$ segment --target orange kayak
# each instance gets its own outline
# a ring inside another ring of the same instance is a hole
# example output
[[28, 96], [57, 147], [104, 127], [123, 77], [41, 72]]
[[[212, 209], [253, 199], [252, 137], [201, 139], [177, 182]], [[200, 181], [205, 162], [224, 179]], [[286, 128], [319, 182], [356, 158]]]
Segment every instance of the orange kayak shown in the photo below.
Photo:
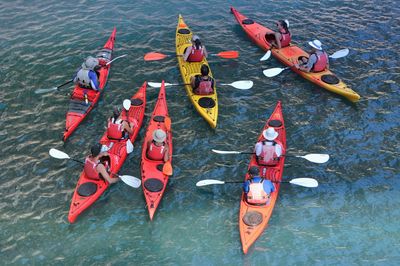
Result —
[[[103, 179], [97, 180], [91, 179], [87, 177], [84, 171], [82, 171], [73, 195], [68, 217], [69, 223], [74, 223], [78, 216], [98, 199], [110, 185], [108, 182]], [[140, 130], [144, 117], [146, 102], [146, 81], [135, 95], [131, 99], [131, 106], [126, 117], [122, 118], [130, 121], [137, 120], [138, 124], [134, 129], [133, 133], [129, 138], [133, 144]], [[110, 169], [109, 173], [118, 173], [124, 162], [127, 156], [126, 144], [127, 140], [108, 140], [106, 132], [101, 139], [100, 143], [103, 145], [111, 146], [111, 142], [113, 145], [109, 151], [110, 157], [107, 161]]]
[[168, 182], [169, 176], [163, 173], [164, 160], [159, 161], [150, 159], [147, 156], [147, 143], [153, 140], [153, 130], [161, 129], [168, 134], [165, 141], [169, 148], [169, 157], [172, 161], [172, 135], [171, 130], [167, 130], [166, 123], [166, 118], [169, 118], [166, 97], [164, 81], [162, 83], [157, 101], [147, 129], [143, 144], [142, 150], [141, 173], [143, 190], [150, 218], [152, 220], [156, 210], [164, 194], [166, 186]]
[[[253, 166], [259, 167], [261, 177], [272, 181], [275, 187], [275, 191], [271, 193], [269, 203], [266, 205], [258, 206], [247, 203], [244, 192], [242, 194], [239, 213], [239, 229], [243, 252], [246, 254], [249, 248], [263, 232], [267, 226], [277, 199], [280, 187], [279, 181], [281, 181], [283, 172], [285, 156], [279, 159], [279, 163], [275, 166], [269, 166], [259, 165], [255, 155], [252, 155], [248, 169]], [[281, 102], [279, 101], [276, 106], [275, 109], [262, 130], [257, 142], [260, 141], [265, 140], [262, 135], [262, 132], [269, 127], [273, 127], [279, 133], [277, 140], [281, 142], [284, 150], [286, 150], [286, 134], [282, 110]], [[245, 180], [249, 179], [249, 177], [246, 173]]]
[[321, 72], [314, 73], [312, 72], [304, 72], [292, 67], [294, 64], [298, 62], [299, 57], [309, 57], [309, 54], [297, 46], [292, 44], [286, 47], [279, 49], [271, 47], [270, 43], [266, 40], [265, 35], [274, 31], [257, 23], [238, 12], [235, 8], [231, 7], [231, 11], [240, 25], [246, 33], [250, 39], [265, 51], [271, 50], [273, 56], [274, 56], [285, 65], [291, 67], [292, 70], [304, 78], [325, 89], [332, 92], [343, 96], [353, 102], [357, 102], [361, 96], [351, 89], [342, 81], [328, 69]]

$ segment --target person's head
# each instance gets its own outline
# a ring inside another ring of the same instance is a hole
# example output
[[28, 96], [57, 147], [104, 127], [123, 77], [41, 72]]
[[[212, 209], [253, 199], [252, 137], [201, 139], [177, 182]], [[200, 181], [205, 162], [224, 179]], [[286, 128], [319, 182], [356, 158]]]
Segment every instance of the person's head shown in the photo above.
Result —
[[120, 114], [120, 111], [118, 107], [114, 107], [113, 114], [114, 121], [115, 121], [119, 118]]
[[201, 67], [200, 72], [201, 70], [201, 75], [203, 76], [207, 76], [209, 73], [209, 67], [205, 64], [204, 63]]
[[279, 30], [280, 29], [282, 28], [286, 31], [284, 32], [288, 32], [289, 25], [289, 21], [287, 20], [278, 20], [276, 24]]
[[248, 172], [251, 177], [252, 178], [259, 175], [259, 168], [257, 166], [253, 166], [249, 168]]
[[154, 142], [161, 143], [163, 143], [165, 141], [166, 137], [166, 135], [165, 131], [161, 130], [162, 129], [158, 129], [153, 132], [153, 138]]
[[195, 48], [199, 49], [201, 45], [201, 41], [199, 37], [200, 36], [194, 35], [192, 37], [192, 43], [197, 47]]
[[271, 127], [267, 128], [267, 129], [263, 131], [263, 137], [267, 140], [271, 141], [275, 140], [278, 136], [279, 135], [278, 132], [277, 133], [273, 127]]
[[99, 143], [97, 143], [91, 147], [91, 153], [92, 157], [95, 157], [99, 155], [100, 154], [102, 145]]
[[322, 50], [322, 43], [318, 40], [316, 39], [307, 43], [315, 50], [323, 51]]
[[95, 58], [91, 56], [90, 56], [88, 57], [87, 57], [85, 61], [82, 65], [82, 69], [83, 68], [91, 70], [95, 70], [94, 69], [99, 63], [98, 59]]

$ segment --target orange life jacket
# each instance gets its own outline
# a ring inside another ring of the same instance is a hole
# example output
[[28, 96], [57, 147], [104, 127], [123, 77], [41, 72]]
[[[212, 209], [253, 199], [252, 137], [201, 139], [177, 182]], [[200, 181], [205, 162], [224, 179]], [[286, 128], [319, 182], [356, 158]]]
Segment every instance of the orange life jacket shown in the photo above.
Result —
[[116, 123], [114, 123], [111, 121], [108, 122], [107, 131], [107, 135], [109, 139], [122, 139], [123, 135], [123, 131], [122, 124]]
[[204, 51], [202, 46], [198, 47], [200, 48], [198, 50], [194, 44], [192, 47], [192, 48], [191, 52], [188, 57], [187, 60], [189, 62], [201, 62], [203, 59], [204, 55]]
[[212, 94], [213, 92], [213, 82], [212, 78], [208, 77], [207, 81], [206, 79], [205, 81], [202, 77], [198, 77], [198, 85], [196, 89], [195, 87], [194, 93], [200, 95], [205, 95]]
[[98, 173], [96, 168], [98, 164], [99, 163], [94, 162], [87, 157], [86, 156], [84, 167], [84, 171], [87, 177], [91, 179], [99, 180], [99, 173]]
[[285, 30], [281, 31], [280, 32], [281, 36], [280, 43], [281, 41], [281, 46], [282, 48], [290, 45], [291, 39], [291, 35], [289, 31], [285, 32], [283, 31]]
[[251, 204], [258, 205], [263, 205], [267, 203], [269, 199], [269, 195], [264, 191], [263, 184], [264, 179], [261, 179], [261, 181], [256, 183], [251, 182], [251, 183], [249, 186], [249, 191], [247, 194], [247, 202]]
[[324, 71], [327, 65], [328, 61], [328, 56], [325, 52], [321, 51], [317, 51], [315, 54], [317, 58], [317, 60], [314, 64], [312, 68], [313, 72], [319, 72]]
[[152, 160], [163, 160], [164, 158], [165, 143], [164, 142], [162, 146], [157, 146], [153, 143], [155, 142], [153, 140], [149, 146], [147, 153], [148, 158]]

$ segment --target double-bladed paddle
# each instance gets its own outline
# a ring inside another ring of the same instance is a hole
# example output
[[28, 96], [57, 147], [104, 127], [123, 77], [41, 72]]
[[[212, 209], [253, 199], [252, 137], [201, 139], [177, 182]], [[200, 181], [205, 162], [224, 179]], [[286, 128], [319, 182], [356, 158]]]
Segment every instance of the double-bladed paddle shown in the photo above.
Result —
[[[252, 88], [253, 84], [253, 81], [247, 80], [244, 80], [240, 81], [236, 81], [228, 84], [226, 83], [221, 83], [217, 85], [226, 86], [231, 86], [237, 89], [246, 90]], [[191, 84], [177, 83], [164, 83], [166, 87], [167, 86], [182, 86], [189, 85]], [[153, 82], [148, 82], [148, 85], [155, 88], [159, 88], [161, 87], [161, 83]]]
[[[146, 54], [145, 53], [144, 60], [147, 61], [152, 61], [161, 60], [167, 57], [174, 56], [182, 56], [184, 55], [166, 54], [165, 54], [157, 52], [150, 52]], [[230, 59], [234, 59], [239, 57], [239, 52], [237, 51], [223, 51], [216, 54], [208, 54], [212, 56], [217, 56], [223, 58]]]
[[[271, 182], [278, 183], [289, 183], [295, 185], [306, 187], [315, 188], [313, 187], [318, 187], [318, 181], [314, 179], [310, 178], [296, 178], [289, 181], [273, 181]], [[196, 186], [201, 187], [199, 186], [216, 185], [220, 185], [230, 183], [244, 183], [244, 181], [225, 181], [209, 179], [205, 179], [200, 181], [196, 183]]]

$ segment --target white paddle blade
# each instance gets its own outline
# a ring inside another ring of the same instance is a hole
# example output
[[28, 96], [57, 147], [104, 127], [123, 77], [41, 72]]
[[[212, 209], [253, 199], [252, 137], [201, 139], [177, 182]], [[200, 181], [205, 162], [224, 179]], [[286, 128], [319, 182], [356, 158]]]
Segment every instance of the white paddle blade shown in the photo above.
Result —
[[271, 51], [269, 49], [264, 56], [259, 60], [261, 61], [265, 61], [269, 59], [271, 55]]
[[310, 178], [297, 178], [290, 181], [288, 182], [295, 185], [297, 185], [305, 187], [309, 187], [311, 188], [318, 187], [318, 181], [314, 179]]
[[345, 49], [340, 50], [336, 52], [329, 56], [331, 58], [335, 59], [347, 56], [349, 53], [349, 49], [345, 48]]
[[249, 89], [253, 87], [253, 81], [247, 80], [241, 80], [243, 81], [238, 81], [228, 84], [220, 84], [223, 85], [229, 85], [233, 87], [238, 89], [245, 90]]
[[155, 88], [160, 88], [161, 87], [161, 83], [153, 82], [148, 82], [147, 84], [152, 87]]
[[270, 68], [272, 69], [267, 69], [263, 71], [263, 74], [267, 77], [273, 77], [278, 75], [284, 70], [286, 69], [284, 68]]
[[128, 155], [129, 154], [132, 152], [133, 152], [134, 148], [134, 147], [130, 139], [129, 138], [126, 142], [126, 147]]
[[326, 163], [329, 159], [331, 157], [327, 154], [308, 154], [304, 156], [298, 156], [306, 159], [311, 162], [318, 163]]
[[123, 102], [123, 107], [126, 111], [130, 111], [129, 110], [131, 106], [131, 100], [129, 99], [125, 99]]
[[61, 159], [70, 159], [69, 155], [63, 152], [53, 148], [52, 147], [49, 151], [49, 155], [54, 158]]
[[133, 176], [127, 175], [123, 175], [118, 177], [126, 184], [134, 188], [136, 188], [140, 187], [141, 183], [141, 180]]
[[119, 56], [110, 61], [106, 63], [106, 67], [107, 66], [113, 62], [114, 61], [120, 58], [122, 58], [128, 55], [126, 54]]
[[239, 154], [242, 152], [236, 151], [224, 151], [220, 150], [212, 149], [213, 152], [219, 154]]
[[56, 91], [57, 89], [57, 87], [53, 87], [51, 88], [43, 89], [39, 89], [35, 90], [35, 93], [37, 94], [48, 93], [46, 92]]
[[213, 185], [218, 184], [225, 184], [225, 182], [223, 181], [217, 180], [205, 179], [207, 180], [202, 180], [196, 183], [196, 186], [200, 187], [201, 186]]

